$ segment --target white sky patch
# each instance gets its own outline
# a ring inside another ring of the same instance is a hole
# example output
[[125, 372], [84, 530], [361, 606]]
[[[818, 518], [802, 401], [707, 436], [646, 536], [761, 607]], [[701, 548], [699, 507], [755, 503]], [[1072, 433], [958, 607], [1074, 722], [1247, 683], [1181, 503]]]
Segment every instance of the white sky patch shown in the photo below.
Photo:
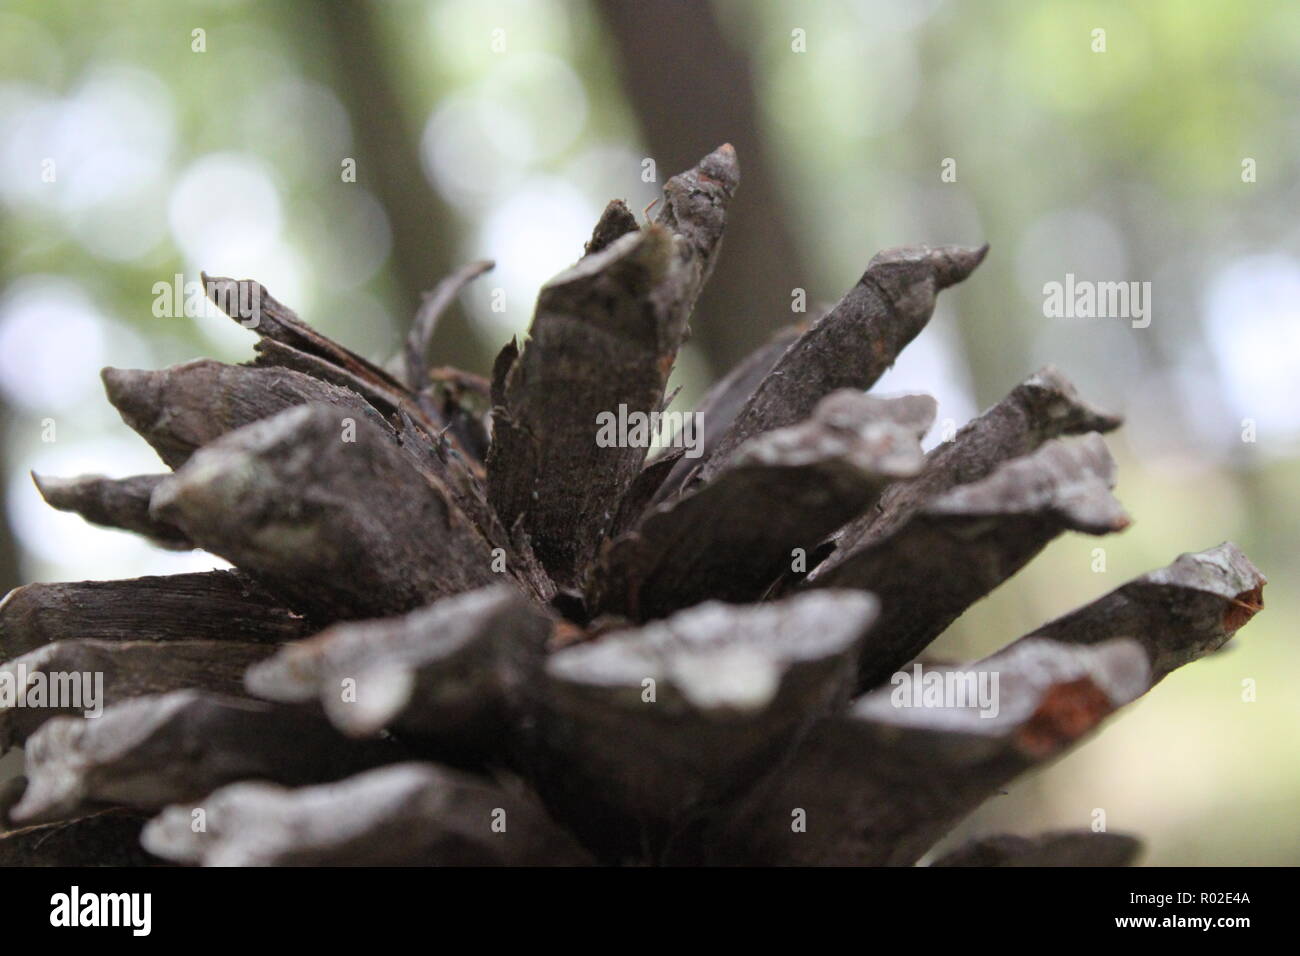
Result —
[[[241, 112], [245, 142], [257, 144], [260, 151], [273, 159], [283, 174], [311, 179], [326, 172], [340, 182], [342, 158], [354, 157], [351, 123], [345, 107], [328, 87], [297, 77], [289, 77], [259, 91]], [[286, 122], [286, 117], [296, 118], [294, 122]]]
[[582, 82], [564, 59], [543, 53], [520, 53], [498, 62], [478, 81], [444, 99], [429, 118], [422, 137], [421, 154], [426, 175], [447, 200], [472, 215], [496, 203], [532, 170], [560, 156], [576, 142], [587, 125], [588, 101]]
[[134, 66], [114, 65], [96, 67], [57, 113], [54, 130], [55, 158], [67, 156], [71, 167], [67, 200], [73, 206], [98, 204], [126, 192], [157, 188], [158, 180], [165, 174], [174, 143], [175, 129], [172, 99], [166, 87], [156, 76]]
[[[175, 142], [174, 103], [166, 87], [154, 74], [134, 66], [112, 63], [95, 66], [66, 98], [13, 83], [0, 89], [0, 194], [11, 206], [53, 209], [74, 237], [95, 255], [115, 261], [129, 261], [149, 252], [165, 238], [165, 217], [158, 184], [166, 181]], [[49, 162], [54, 181], [44, 180]]]
[[10, 285], [0, 303], [0, 388], [8, 398], [38, 416], [76, 408], [99, 391], [99, 371], [105, 363], [104, 318], [85, 292], [76, 283], [60, 277], [39, 275], [24, 277]]
[[[12, 203], [34, 202], [53, 206], [62, 211], [78, 210], [115, 200], [123, 195], [155, 187], [166, 171], [176, 136], [171, 95], [155, 75], [132, 65], [112, 64], [95, 67], [66, 98], [47, 91], [11, 83], [0, 90], [0, 132], [4, 137], [0, 150], [0, 192]], [[43, 161], [54, 160], [54, 182], [42, 180]]]
[[206, 154], [187, 167], [171, 192], [168, 215], [171, 231], [186, 260], [199, 263], [209, 272], [240, 278], [256, 275], [257, 264], [273, 251], [280, 239], [282, 212], [279, 191], [266, 164], [252, 155], [231, 152]]
[[526, 138], [523, 160], [529, 163], [545, 162], [564, 152], [578, 139], [587, 124], [588, 102], [583, 83], [565, 60], [546, 53], [520, 53], [507, 58], [483, 77], [482, 98], [501, 107], [514, 109], [519, 117], [523, 134]]
[[940, 304], [932, 321], [901, 353], [896, 363], [869, 391], [877, 396], [919, 392], [929, 394], [936, 399], [938, 406], [935, 422], [922, 441], [922, 447], [928, 451], [943, 439], [945, 421], [950, 420], [958, 429], [978, 413], [966, 366], [950, 329], [950, 322], [944, 320], [945, 308]]
[[421, 142], [421, 156], [427, 178], [447, 200], [469, 213], [473, 213], [514, 186], [524, 175], [525, 164], [522, 158], [528, 135], [523, 117], [508, 105], [486, 102], [471, 93], [458, 93], [445, 98], [427, 122]]
[[[505, 338], [528, 329], [540, 287], [579, 259], [601, 210], [569, 181], [553, 177], [531, 178], [490, 211], [481, 230], [474, 256], [494, 259], [497, 268], [470, 286], [468, 294], [476, 316]], [[504, 289], [506, 310], [496, 313], [490, 308], [492, 289]]]
[[1300, 439], [1300, 263], [1284, 254], [1267, 254], [1238, 259], [1212, 276], [1205, 294], [1205, 316], [1211, 352], [1219, 366], [1226, 393], [1238, 420], [1249, 417], [1256, 422], [1259, 439]]

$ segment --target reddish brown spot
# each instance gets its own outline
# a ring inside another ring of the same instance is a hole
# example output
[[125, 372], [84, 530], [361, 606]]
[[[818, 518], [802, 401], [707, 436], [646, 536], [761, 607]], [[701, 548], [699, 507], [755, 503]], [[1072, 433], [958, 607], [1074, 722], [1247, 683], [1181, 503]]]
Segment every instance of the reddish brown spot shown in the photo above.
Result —
[[666, 380], [671, 374], [675, 360], [675, 354], [670, 353], [660, 356], [657, 364], [659, 373], [662, 379]]
[[548, 642], [549, 650], [558, 650], [584, 641], [586, 634], [584, 629], [566, 620], [556, 620], [553, 625], [552, 632]]
[[1094, 727], [1116, 708], [1108, 696], [1087, 676], [1073, 681], [1052, 686], [1043, 697], [1037, 709], [1017, 734], [1016, 744], [1023, 753], [1034, 759], [1043, 759], [1076, 740]]
[[1230, 633], [1234, 632], [1244, 625], [1257, 613], [1264, 608], [1262, 596], [1263, 583], [1255, 588], [1241, 593], [1229, 602], [1223, 617], [1223, 628]]

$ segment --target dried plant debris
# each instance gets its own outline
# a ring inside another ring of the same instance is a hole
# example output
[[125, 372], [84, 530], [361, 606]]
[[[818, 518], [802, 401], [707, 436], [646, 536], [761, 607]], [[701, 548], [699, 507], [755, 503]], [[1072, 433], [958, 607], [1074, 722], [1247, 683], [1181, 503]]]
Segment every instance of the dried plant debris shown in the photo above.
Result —
[[444, 279], [425, 297], [413, 321], [405, 346], [403, 356], [404, 360], [405, 382], [408, 388], [418, 391], [426, 382], [429, 370], [428, 352], [438, 320], [454, 300], [464, 286], [495, 266], [491, 261], [483, 260], [470, 263]]
[[488, 262], [471, 262], [434, 286], [388, 371], [323, 336], [253, 281], [203, 277], [213, 300], [258, 337], [250, 364], [197, 361], [156, 372], [105, 370], [109, 398], [172, 471], [132, 477], [35, 478], [49, 504], [173, 549], [205, 548], [237, 570], [113, 581], [26, 584], [0, 604], [0, 746], [24, 745], [25, 775], [0, 785], [0, 863], [279, 865], [614, 864], [1127, 865], [1139, 846], [1130, 836], [1070, 832], [982, 838], [947, 853], [934, 850], [972, 810], [1020, 775], [1051, 762], [1177, 667], [1222, 647], [1263, 605], [1264, 576], [1231, 544], [1180, 557], [968, 666], [925, 664], [926, 648], [949, 624], [1066, 530], [1105, 535], [1130, 520], [1111, 494], [1116, 470], [1101, 437], [1121, 422], [1083, 400], [1060, 372], [1045, 367], [926, 455], [919, 443], [936, 414], [929, 397], [864, 395], [931, 318], [939, 292], [971, 276], [988, 248], [911, 246], [880, 253], [839, 303], [811, 323], [788, 326], [720, 380], [675, 432], [676, 446], [647, 461], [648, 422], [670, 405], [666, 384], [717, 256], [739, 179], [736, 152], [724, 145], [667, 183], [658, 217], [642, 226], [622, 201], [608, 205], [576, 264], [542, 288], [527, 337], [503, 347], [488, 376], [440, 366], [430, 344], [440, 315]]
[[235, 321], [254, 331], [264, 340], [270, 340], [320, 358], [329, 364], [375, 386], [389, 388], [399, 393], [405, 390], [402, 383], [382, 369], [343, 346], [336, 343], [319, 333], [271, 295], [266, 288], [250, 280], [241, 281], [202, 274], [202, 279], [209, 298]]
[[752, 353], [708, 390], [696, 408], [702, 429], [702, 453], [698, 459], [681, 458], [674, 461], [670, 472], [656, 481], [652, 493], [654, 502], [661, 502], [676, 494], [712, 455], [724, 435], [758, 385], [765, 379], [788, 349], [807, 329], [797, 324], [784, 328]]
[[288, 369], [226, 365], [208, 360], [199, 360], [160, 371], [105, 369], [102, 376], [110, 400], [122, 415], [124, 421], [143, 436], [173, 470], [184, 464], [196, 449], [237, 428], [299, 405], [317, 403], [328, 404], [341, 411], [338, 417], [353, 416], [383, 421], [373, 408], [354, 393]]
[[609, 202], [596, 225], [591, 238], [584, 248], [584, 255], [591, 255], [602, 251], [618, 239], [627, 234], [638, 230], [639, 226], [633, 213], [629, 210], [624, 201], [615, 199]]

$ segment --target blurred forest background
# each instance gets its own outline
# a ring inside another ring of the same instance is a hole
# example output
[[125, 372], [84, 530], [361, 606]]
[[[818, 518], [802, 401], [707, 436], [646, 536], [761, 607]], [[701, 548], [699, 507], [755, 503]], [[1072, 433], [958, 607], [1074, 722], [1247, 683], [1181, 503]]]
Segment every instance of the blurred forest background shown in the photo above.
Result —
[[[1110, 828], [1145, 835], [1148, 864], [1300, 864], [1300, 648], [1296, 635], [1300, 487], [1300, 5], [1282, 0], [1176, 0], [1056, 2], [676, 0], [360, 0], [336, 2], [6, 0], [0, 7], [0, 381], [4, 420], [0, 591], [33, 580], [121, 577], [223, 566], [203, 553], [174, 555], [43, 506], [27, 474], [156, 472], [158, 463], [101, 396], [100, 367], [159, 367], [203, 355], [245, 361], [255, 337], [221, 316], [155, 317], [153, 284], [207, 273], [255, 278], [328, 334], [381, 362], [394, 352], [422, 291], [463, 261], [496, 260], [438, 331], [435, 361], [486, 372], [498, 346], [527, 327], [538, 286], [577, 257], [605, 201], [618, 196], [639, 212], [667, 179], [725, 140], [738, 147], [743, 176], [717, 272], [676, 373], [685, 408], [707, 383], [791, 316], [792, 289], [807, 289], [811, 313], [839, 299], [879, 248], [912, 243], [992, 243], [992, 254], [967, 283], [944, 294], [935, 319], [877, 390], [927, 390], [940, 400], [939, 417], [960, 425], [1047, 361], [1058, 365], [1092, 402], [1127, 415], [1127, 426], [1109, 440], [1121, 468], [1117, 494], [1137, 521], [1115, 538], [1065, 537], [953, 627], [936, 648], [949, 657], [979, 655], [1181, 553], [1234, 539], [1271, 579], [1264, 612], [1224, 652], [1176, 674], [1069, 758], [993, 800], [963, 832], [1089, 826], [1100, 807]], [[1070, 273], [1083, 280], [1152, 282], [1152, 323], [1043, 317], [1043, 286]], [[491, 310], [492, 289], [504, 290], [505, 312]], [[1093, 570], [1095, 547], [1106, 549], [1105, 571]], [[1243, 701], [1243, 680], [1255, 681], [1257, 700]]]

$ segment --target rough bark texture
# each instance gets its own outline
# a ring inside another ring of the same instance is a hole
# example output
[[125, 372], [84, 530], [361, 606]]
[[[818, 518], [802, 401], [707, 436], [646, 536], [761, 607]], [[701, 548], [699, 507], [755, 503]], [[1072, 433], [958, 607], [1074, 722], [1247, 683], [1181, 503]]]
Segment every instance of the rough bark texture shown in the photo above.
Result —
[[211, 277], [202, 272], [201, 277], [209, 297], [234, 320], [256, 332], [259, 336], [316, 356], [366, 382], [398, 391], [402, 391], [402, 384], [385, 370], [347, 348], [322, 335], [297, 316], [294, 311], [274, 298], [266, 288], [251, 280], [237, 280], [221, 277]]
[[788, 181], [768, 144], [748, 52], [732, 40], [715, 4], [676, 0], [647, 3], [637, 0], [602, 0], [595, 6], [617, 50], [616, 65], [644, 136], [647, 156], [654, 159], [661, 174], [683, 168], [720, 137], [730, 140], [745, 163], [744, 202], [737, 202], [729, 231], [728, 252], [700, 302], [701, 323], [696, 343], [714, 369], [725, 369], [741, 359], [752, 343], [754, 327], [771, 333], [789, 318], [792, 289], [807, 286], [811, 270], [794, 235], [799, 212], [798, 197], [782, 192]]
[[[825, 592], [745, 610], [711, 602], [635, 631], [608, 634], [597, 642], [560, 651], [549, 659], [542, 725], [541, 769], [544, 796], [572, 815], [564, 820], [611, 860], [645, 851], [662, 862], [673, 853], [675, 837], [722, 808], [767, 768], [779, 763], [812, 722], [845, 702], [856, 653], [877, 611], [874, 598], [850, 592]], [[676, 852], [692, 853], [689, 843]]]
[[178, 550], [190, 550], [194, 546], [179, 528], [150, 514], [149, 505], [153, 491], [167, 475], [143, 475], [118, 480], [95, 475], [69, 479], [33, 475], [33, 479], [41, 495], [48, 504], [60, 510], [79, 514], [87, 521], [100, 526], [134, 532], [163, 547]]
[[644, 621], [713, 598], [736, 602], [758, 599], [801, 550], [806, 556], [823, 537], [868, 507], [890, 480], [915, 473], [923, 462], [919, 440], [932, 421], [936, 405], [927, 395], [879, 400], [850, 390], [827, 396], [807, 422], [764, 434], [739, 451], [732, 466], [707, 485], [651, 512], [636, 528], [612, 544], [597, 575], [596, 609]]
[[241, 571], [214, 571], [107, 581], [27, 585], [11, 591], [0, 605], [0, 657], [13, 658], [53, 642], [66, 640], [135, 641], [227, 640], [235, 642], [281, 642], [310, 634], [311, 625]]
[[584, 248], [584, 255], [588, 256], [602, 251], [618, 239], [627, 234], [636, 231], [640, 228], [634, 215], [622, 200], [610, 200], [595, 227], [591, 238]]
[[1115, 482], [1115, 465], [1099, 436], [1090, 435], [1070, 443], [1052, 441], [1030, 456], [1010, 461], [981, 481], [957, 487], [926, 505], [892, 534], [848, 555], [832, 567], [814, 569], [806, 583], [806, 587], [861, 588], [883, 596], [883, 616], [865, 648], [860, 664], [860, 689], [870, 689], [928, 646], [962, 612], [1015, 573], [1061, 532], [1071, 530], [1100, 535], [1125, 529], [1130, 520], [1109, 492]]
[[191, 540], [241, 566], [257, 571], [298, 606], [327, 620], [407, 611], [435, 599], [494, 582], [490, 544], [451, 499], [450, 493], [416, 470], [384, 431], [361, 420], [348, 419], [335, 407], [316, 405], [292, 409], [213, 442], [155, 492], [152, 507], [155, 514], [180, 526]]
[[1147, 651], [1155, 681], [1159, 681], [1171, 671], [1221, 647], [1263, 607], [1264, 576], [1234, 544], [1226, 543], [1203, 552], [1184, 554], [1172, 564], [1139, 577], [1094, 602], [1036, 629], [1034, 636], [1072, 643], [1089, 644], [1123, 635], [1135, 637]]
[[197, 449], [234, 430], [296, 406], [313, 403], [329, 405], [338, 410], [340, 418], [350, 415], [379, 423], [383, 420], [367, 403], [360, 401], [355, 393], [288, 369], [225, 365], [211, 360], [199, 360], [159, 371], [104, 369], [103, 378], [108, 396], [126, 423], [142, 435], [172, 469], [182, 466]]
[[[49, 719], [58, 716], [80, 716], [92, 712], [90, 719], [98, 719], [98, 710], [135, 697], [197, 687], [217, 693], [243, 695], [243, 673], [250, 664], [273, 653], [273, 648], [265, 644], [224, 641], [115, 641], [73, 640], [52, 643], [0, 665], [0, 679], [13, 680], [16, 687], [22, 676], [38, 678], [49, 685], [38, 704], [32, 695], [37, 686], [31, 686], [22, 706], [0, 706], [0, 752], [21, 744]], [[67, 684], [59, 675], [94, 678], [90, 687], [68, 697], [55, 697], [58, 686]]]
[[794, 424], [808, 417], [822, 397], [840, 388], [867, 389], [891, 366], [902, 349], [921, 331], [932, 316], [937, 292], [969, 277], [987, 253], [987, 246], [977, 248], [919, 246], [884, 251], [874, 258], [857, 284], [828, 312], [783, 352], [718, 441], [718, 446], [700, 472], [705, 481], [724, 468], [731, 453], [747, 440], [764, 431]]
[[[1097, 726], [1111, 712], [1142, 694], [1150, 684], [1143, 650], [1132, 640], [1121, 639], [1086, 648], [1047, 641], [1026, 642], [977, 664], [970, 671], [999, 674], [999, 711], [986, 719], [976, 707], [895, 705], [895, 688], [883, 688], [858, 700], [846, 714], [833, 717], [813, 732], [798, 754], [751, 792], [738, 812], [719, 823], [718, 861], [774, 864], [913, 865], [938, 837], [1009, 780], [1050, 759]], [[800, 812], [807, 831], [792, 827]]]
[[493, 445], [488, 458], [488, 496], [508, 528], [520, 522], [547, 571], [563, 588], [580, 586], [603, 534], [610, 528], [620, 500], [643, 464], [645, 447], [597, 447], [598, 414], [657, 412], [696, 297], [711, 271], [724, 228], [726, 207], [739, 179], [734, 150], [725, 145], [665, 186], [665, 203], [653, 226], [628, 234], [589, 256], [542, 288], [527, 342], [496, 380]]
[[342, 782], [292, 790], [265, 783], [242, 783], [219, 789], [202, 801], [213, 824], [204, 832], [193, 831], [191, 806], [171, 806], [150, 823], [143, 836], [144, 846], [159, 856], [181, 862], [220, 866], [273, 866], [582, 865], [592, 859], [571, 837], [548, 820], [544, 811], [525, 793], [512, 791], [482, 779], [430, 764], [403, 763], [366, 772]]
[[1031, 453], [1046, 441], [1060, 436], [1111, 432], [1123, 421], [1082, 401], [1073, 385], [1055, 368], [1047, 366], [1016, 387], [1011, 393], [929, 453], [925, 466], [917, 477], [896, 483], [887, 490], [875, 508], [851, 522], [836, 536], [838, 549], [828, 560], [828, 567], [895, 530], [921, 506], [954, 487], [984, 479], [1005, 462]]
[[[323, 383], [335, 385], [370, 407], [358, 409], [364, 417], [372, 420], [371, 409], [379, 413], [412, 464], [450, 497], [491, 545], [508, 551], [511, 574], [526, 582], [540, 597], [548, 598], [554, 589], [534, 557], [526, 539], [509, 533], [487, 501], [482, 462], [483, 449], [472, 442], [486, 442], [484, 428], [470, 429], [458, 404], [443, 415], [435, 403], [425, 400], [425, 392], [414, 393], [386, 371], [319, 334], [256, 283], [203, 276], [210, 296], [234, 319], [254, 329], [260, 335], [258, 364], [299, 371]], [[453, 286], [464, 279], [465, 272], [449, 280]], [[239, 289], [255, 286], [256, 295]], [[266, 404], [265, 397], [248, 400]], [[254, 386], [271, 380], [251, 381]]]
[[697, 459], [679, 459], [673, 464], [671, 472], [664, 476], [653, 492], [653, 502], [662, 502], [677, 494], [696, 472], [715, 452], [720, 441], [757, 387], [769, 374], [791, 345], [803, 335], [806, 329], [801, 323], [783, 328], [766, 343], [743, 360], [707, 392], [695, 410], [701, 420], [702, 434], [702, 455]]
[[59, 716], [47, 722], [26, 743], [28, 785], [20, 801], [9, 810], [9, 819], [20, 824], [66, 819], [107, 804], [141, 809], [157, 809], [173, 801], [196, 800], [224, 783], [250, 778], [297, 784], [334, 780], [402, 756], [401, 749], [386, 741], [347, 741], [312, 711], [186, 690], [121, 702], [93, 721]]
[[350, 736], [373, 736], [386, 728], [431, 742], [445, 754], [463, 759], [482, 758], [497, 753], [522, 716], [530, 711], [552, 622], [513, 587], [500, 585], [444, 601], [398, 618], [335, 625], [310, 640], [293, 644], [248, 671], [247, 686], [258, 697], [281, 702], [319, 701], [335, 726]]

